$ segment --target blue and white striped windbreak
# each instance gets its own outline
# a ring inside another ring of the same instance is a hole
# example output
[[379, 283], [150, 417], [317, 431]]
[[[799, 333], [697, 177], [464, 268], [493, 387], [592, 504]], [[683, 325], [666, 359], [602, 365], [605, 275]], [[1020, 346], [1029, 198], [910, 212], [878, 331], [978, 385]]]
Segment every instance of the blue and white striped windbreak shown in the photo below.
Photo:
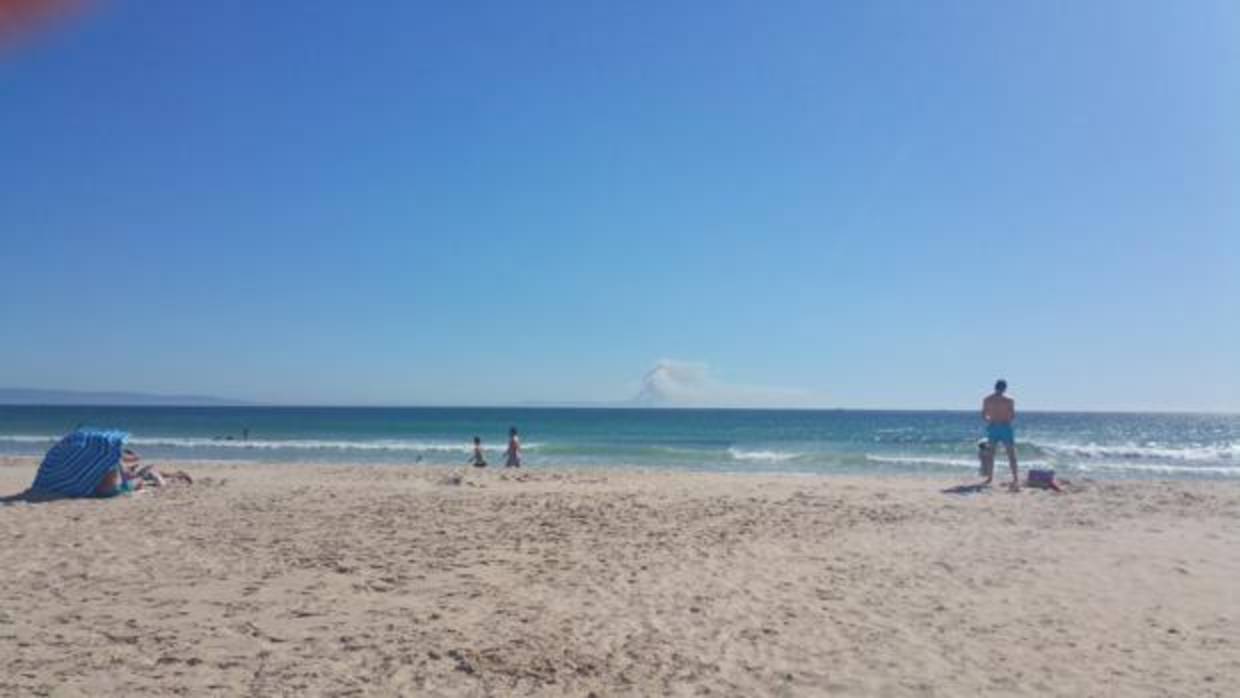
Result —
[[38, 470], [32, 489], [50, 491], [69, 496], [78, 497], [91, 496], [108, 470], [120, 462], [124, 445], [129, 436], [127, 432], [112, 430], [79, 429], [63, 438], [49, 450]]

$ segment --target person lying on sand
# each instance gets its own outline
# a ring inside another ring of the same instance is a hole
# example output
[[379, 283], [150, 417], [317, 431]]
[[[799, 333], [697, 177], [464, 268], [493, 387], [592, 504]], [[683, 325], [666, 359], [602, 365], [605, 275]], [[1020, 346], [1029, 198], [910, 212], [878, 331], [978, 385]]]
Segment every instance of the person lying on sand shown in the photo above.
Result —
[[172, 482], [182, 482], [186, 484], [193, 484], [193, 479], [189, 474], [181, 470], [162, 472], [156, 469], [154, 465], [149, 464], [145, 465], [141, 464], [140, 456], [130, 449], [125, 449], [122, 459], [127, 477], [140, 479], [150, 486], [164, 487]]
[[104, 498], [111, 497], [141, 489], [143, 484], [141, 480], [129, 479], [125, 477], [122, 465], [118, 463], [115, 467], [107, 471], [94, 491], [94, 496]]
[[135, 489], [141, 489], [147, 482], [153, 486], [162, 486], [166, 483], [160, 474], [151, 466], [142, 466], [139, 457], [132, 449], [124, 449], [120, 469], [122, 477], [125, 481], [132, 481], [136, 483]]
[[120, 463], [106, 474], [95, 490], [96, 496], [107, 497], [140, 490], [147, 486], [160, 487], [167, 486], [171, 480], [192, 484], [192, 477], [180, 470], [164, 474], [151, 465], [142, 465], [138, 454], [130, 449], [124, 449]]

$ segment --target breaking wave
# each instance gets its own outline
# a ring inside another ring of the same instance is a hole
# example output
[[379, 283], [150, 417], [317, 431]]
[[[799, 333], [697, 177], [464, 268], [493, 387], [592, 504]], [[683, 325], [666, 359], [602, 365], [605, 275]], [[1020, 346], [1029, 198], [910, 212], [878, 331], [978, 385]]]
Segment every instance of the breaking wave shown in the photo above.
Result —
[[[430, 452], [467, 453], [472, 452], [472, 444], [468, 442], [401, 440], [321, 440], [303, 439], [273, 440], [255, 439], [251, 440], [181, 437], [132, 437], [127, 443], [136, 447], [144, 446], [185, 449], [222, 448], [244, 450], [249, 449], [266, 451], [279, 450], [332, 451], [374, 451], [424, 453]], [[0, 435], [0, 442], [19, 443], [53, 443], [60, 437], [25, 435]], [[537, 450], [542, 445], [538, 443], [522, 444], [522, 450]]]
[[[980, 464], [977, 459], [924, 455], [879, 455], [866, 453], [865, 461], [876, 464], [922, 468], [929, 467], [938, 467], [976, 470]], [[1046, 467], [1050, 464], [1042, 460], [1029, 459], [1018, 462], [1022, 469], [1030, 467], [1037, 468]], [[1008, 468], [1006, 457], [1001, 452], [996, 459], [995, 467], [997, 471], [1004, 471]]]
[[1154, 443], [1140, 444], [1118, 444], [1102, 445], [1094, 443], [1082, 444], [1055, 442], [1033, 442], [1034, 446], [1046, 453], [1060, 459], [1083, 459], [1088, 460], [1103, 459], [1129, 461], [1162, 460], [1193, 462], [1212, 462], [1232, 460], [1240, 460], [1240, 443], [1232, 443], [1170, 447]]
[[782, 462], [792, 460], [806, 455], [799, 452], [794, 452], [770, 450], [744, 450], [732, 447], [727, 450], [729, 456], [734, 460], [749, 461]]

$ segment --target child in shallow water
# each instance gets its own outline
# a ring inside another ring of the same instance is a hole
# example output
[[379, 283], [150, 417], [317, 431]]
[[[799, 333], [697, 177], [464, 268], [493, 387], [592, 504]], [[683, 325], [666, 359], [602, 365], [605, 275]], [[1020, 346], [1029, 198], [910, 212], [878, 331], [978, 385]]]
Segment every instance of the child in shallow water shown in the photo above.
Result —
[[978, 441], [979, 475], [984, 478], [984, 484], [988, 485], [992, 482], [995, 458], [993, 448], [988, 440], [984, 439]]
[[511, 427], [506, 455], [505, 467], [521, 467], [520, 441], [516, 427]]
[[480, 437], [476, 436], [473, 439], [474, 448], [470, 461], [473, 466], [479, 468], [486, 467], [487, 463], [485, 459], [481, 444]]

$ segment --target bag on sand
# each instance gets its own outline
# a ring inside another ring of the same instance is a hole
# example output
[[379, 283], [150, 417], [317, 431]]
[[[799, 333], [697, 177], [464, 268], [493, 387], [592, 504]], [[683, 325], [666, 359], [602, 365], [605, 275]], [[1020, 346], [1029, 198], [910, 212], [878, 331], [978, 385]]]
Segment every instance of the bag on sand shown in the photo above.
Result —
[[1056, 489], [1055, 484], [1055, 473], [1053, 469], [1029, 469], [1027, 477], [1027, 482], [1029, 486]]

